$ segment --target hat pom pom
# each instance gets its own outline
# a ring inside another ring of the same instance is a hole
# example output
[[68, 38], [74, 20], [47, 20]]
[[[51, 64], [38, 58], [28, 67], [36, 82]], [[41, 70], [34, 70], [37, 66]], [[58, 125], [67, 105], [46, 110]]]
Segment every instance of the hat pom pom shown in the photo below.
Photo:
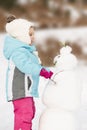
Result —
[[11, 15], [7, 17], [7, 23], [9, 23], [17, 18], [15, 17], [17, 16]]

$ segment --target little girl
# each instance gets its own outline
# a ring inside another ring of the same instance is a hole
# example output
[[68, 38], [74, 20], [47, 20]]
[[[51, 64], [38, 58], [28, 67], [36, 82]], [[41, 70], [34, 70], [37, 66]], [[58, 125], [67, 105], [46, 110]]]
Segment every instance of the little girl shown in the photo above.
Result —
[[32, 128], [32, 120], [34, 116], [35, 112], [35, 109], [33, 97], [38, 97], [38, 90], [39, 76], [43, 76], [45, 78], [51, 78], [52, 74], [53, 74], [52, 72], [47, 70], [42, 66], [39, 63], [38, 59], [34, 53], [36, 50], [34, 43], [34, 30], [33, 23], [28, 21], [24, 19], [17, 19], [13, 16], [11, 16], [7, 18], [6, 31], [8, 34], [5, 39], [4, 48], [4, 54], [6, 58], [8, 61], [8, 68], [6, 78], [6, 86], [7, 100], [13, 102], [14, 112], [14, 130], [31, 130]]

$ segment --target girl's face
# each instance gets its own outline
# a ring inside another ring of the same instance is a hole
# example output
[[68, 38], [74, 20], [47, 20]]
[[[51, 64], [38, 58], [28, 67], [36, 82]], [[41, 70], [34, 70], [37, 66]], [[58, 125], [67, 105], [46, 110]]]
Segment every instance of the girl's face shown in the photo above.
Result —
[[34, 41], [34, 27], [30, 27], [29, 31], [29, 35], [31, 39], [31, 44], [30, 42], [31, 46]]

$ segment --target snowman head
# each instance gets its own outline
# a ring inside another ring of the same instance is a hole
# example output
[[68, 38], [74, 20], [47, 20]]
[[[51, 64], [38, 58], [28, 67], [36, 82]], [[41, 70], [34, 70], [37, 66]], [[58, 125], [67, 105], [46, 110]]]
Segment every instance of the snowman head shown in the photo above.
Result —
[[70, 46], [66, 46], [60, 49], [60, 55], [56, 56], [54, 60], [55, 66], [58, 68], [65, 69], [69, 70], [67, 69], [72, 69], [76, 67], [77, 63], [77, 59], [76, 59], [75, 55], [72, 54], [71, 51], [72, 53], [72, 48]]

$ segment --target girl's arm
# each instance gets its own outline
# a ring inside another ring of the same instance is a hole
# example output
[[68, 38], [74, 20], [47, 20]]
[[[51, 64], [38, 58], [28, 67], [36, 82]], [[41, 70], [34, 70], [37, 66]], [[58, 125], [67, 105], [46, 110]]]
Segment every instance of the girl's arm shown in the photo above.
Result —
[[17, 68], [22, 72], [26, 74], [28, 74], [39, 75], [42, 68], [42, 66], [38, 63], [39, 64], [32, 62], [32, 61], [28, 54], [27, 50], [26, 52], [24, 48], [22, 48], [17, 50], [12, 54], [12, 57], [11, 58]]

